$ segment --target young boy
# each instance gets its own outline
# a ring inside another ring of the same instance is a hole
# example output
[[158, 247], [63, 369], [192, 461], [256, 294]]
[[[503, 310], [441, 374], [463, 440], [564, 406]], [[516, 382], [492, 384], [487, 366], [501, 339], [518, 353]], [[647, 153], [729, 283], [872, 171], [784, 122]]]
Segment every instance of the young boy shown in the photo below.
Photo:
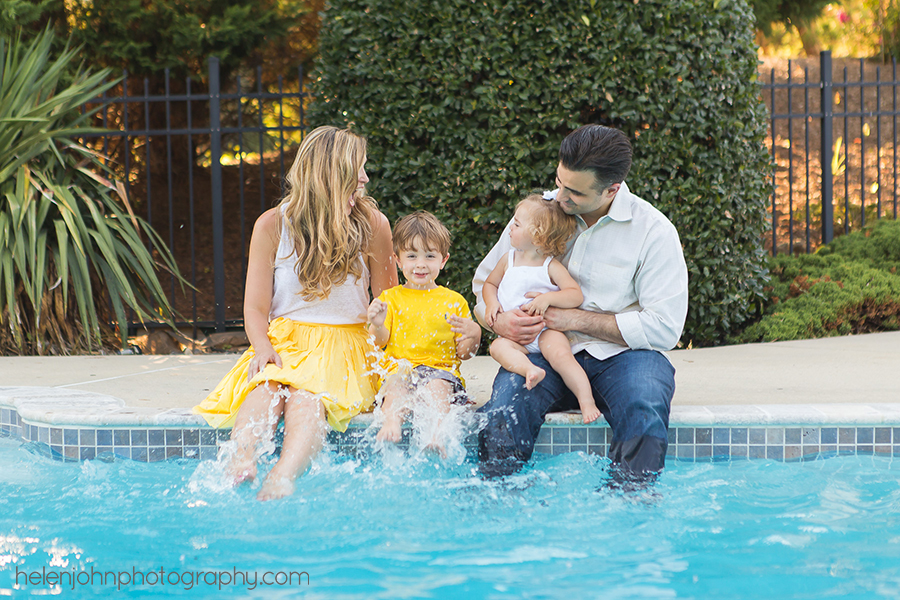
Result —
[[[449, 258], [450, 236], [445, 226], [431, 213], [419, 211], [399, 219], [392, 234], [395, 259], [407, 282], [384, 292], [370, 304], [367, 315], [368, 331], [374, 336], [376, 345], [384, 348], [391, 377], [386, 378], [382, 409], [386, 419], [376, 439], [393, 442], [400, 442], [402, 425], [408, 399], [415, 391], [423, 391], [434, 407], [444, 413], [449, 412], [452, 401], [466, 403], [464, 383], [459, 368], [461, 361], [473, 357], [480, 343], [481, 327], [472, 320], [466, 300], [459, 294], [434, 282]], [[429, 445], [443, 454], [443, 444], [437, 439]]]

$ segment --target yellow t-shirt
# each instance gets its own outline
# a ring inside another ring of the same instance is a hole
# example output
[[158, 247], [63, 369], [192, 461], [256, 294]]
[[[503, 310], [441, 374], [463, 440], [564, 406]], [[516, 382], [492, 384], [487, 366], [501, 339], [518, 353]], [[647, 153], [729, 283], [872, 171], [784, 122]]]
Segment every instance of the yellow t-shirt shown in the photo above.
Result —
[[[442, 286], [429, 290], [408, 289], [401, 284], [383, 292], [379, 297], [388, 307], [384, 326], [391, 334], [385, 349], [385, 355], [393, 359], [405, 359], [415, 366], [424, 365], [450, 372], [464, 382], [459, 370], [461, 360], [457, 357], [456, 338], [444, 315], [455, 314], [464, 318], [472, 318], [466, 299], [456, 292]], [[388, 360], [387, 368], [391, 373], [397, 370], [396, 360]]]

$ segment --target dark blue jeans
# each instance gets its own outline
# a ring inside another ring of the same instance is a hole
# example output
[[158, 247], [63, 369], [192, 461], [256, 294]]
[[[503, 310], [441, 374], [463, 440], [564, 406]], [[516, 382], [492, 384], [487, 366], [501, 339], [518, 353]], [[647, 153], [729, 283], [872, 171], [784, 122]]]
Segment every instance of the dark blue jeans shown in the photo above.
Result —
[[[673, 366], [661, 353], [649, 350], [629, 350], [602, 361], [583, 351], [575, 355], [576, 359], [588, 375], [597, 405], [609, 424], [613, 434], [608, 456], [620, 471], [637, 475], [659, 472], [664, 467], [667, 444], [667, 433], [670, 405], [675, 387]], [[494, 381], [491, 400], [478, 411], [487, 416], [487, 424], [479, 434], [479, 455], [485, 475], [505, 475], [516, 471], [532, 456], [535, 441], [547, 413], [579, 408], [576, 398], [541, 354], [529, 354], [530, 361], [547, 371], [546, 378], [532, 390], [525, 389], [524, 378], [501, 368]]]

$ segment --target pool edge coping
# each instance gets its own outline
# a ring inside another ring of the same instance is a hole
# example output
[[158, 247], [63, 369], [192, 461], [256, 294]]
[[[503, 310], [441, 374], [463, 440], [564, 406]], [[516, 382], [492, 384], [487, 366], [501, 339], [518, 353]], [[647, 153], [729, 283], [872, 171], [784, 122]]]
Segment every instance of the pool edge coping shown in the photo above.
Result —
[[[188, 408], [174, 408], [128, 407], [124, 400], [108, 395], [62, 388], [35, 386], [17, 386], [13, 387], [0, 387], [0, 408], [13, 409], [25, 423], [39, 426], [107, 429], [118, 428], [189, 428], [212, 429], [201, 416], [194, 414]], [[893, 403], [761, 404], [733, 405], [674, 405], [670, 414], [670, 426], [744, 426], [748, 427], [795, 426], [900, 426], [900, 402]], [[549, 425], [561, 425], [609, 428], [603, 418], [585, 426], [577, 410], [562, 413], [548, 413], [545, 423]], [[368, 427], [373, 419], [373, 413], [362, 413], [351, 421], [350, 428]]]
[[[127, 407], [122, 399], [95, 393], [48, 387], [0, 387], [0, 435], [34, 443], [52, 458], [67, 461], [124, 458], [147, 463], [182, 458], [216, 459], [220, 445], [230, 438], [230, 428], [215, 429], [188, 409], [160, 409]], [[766, 458], [783, 461], [808, 460], [842, 454], [876, 454], [900, 457], [900, 403], [840, 404], [674, 406], [669, 423], [667, 458], [675, 460], [704, 461]], [[580, 413], [549, 413], [535, 443], [535, 452], [553, 455], [581, 451], [606, 457], [613, 434], [605, 420], [583, 425]], [[339, 451], [355, 452], [373, 441], [366, 437], [375, 417], [369, 412], [354, 419], [346, 432], [330, 432], [329, 443]], [[477, 436], [471, 435], [465, 441], [466, 450], [476, 451]], [[411, 429], [406, 426], [401, 447], [409, 446]]]

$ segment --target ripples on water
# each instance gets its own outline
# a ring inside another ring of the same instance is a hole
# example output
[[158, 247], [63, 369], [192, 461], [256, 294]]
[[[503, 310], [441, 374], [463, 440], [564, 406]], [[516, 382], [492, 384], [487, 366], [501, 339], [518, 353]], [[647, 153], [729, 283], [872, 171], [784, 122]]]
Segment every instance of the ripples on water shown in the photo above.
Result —
[[[325, 451], [299, 481], [295, 495], [282, 502], [260, 503], [254, 499], [256, 484], [233, 490], [223, 485], [217, 463], [189, 461], [145, 464], [128, 461], [71, 463], [54, 462], [21, 443], [0, 439], [0, 595], [47, 594], [48, 586], [22, 584], [13, 591], [15, 570], [30, 571], [174, 571], [182, 575], [200, 571], [307, 572], [310, 586], [209, 586], [202, 582], [122, 587], [132, 595], [185, 595], [194, 597], [415, 598], [838, 598], [900, 598], [900, 464], [884, 457], [842, 457], [810, 462], [671, 463], [653, 489], [632, 494], [607, 489], [607, 460], [578, 453], [539, 458], [521, 473], [501, 481], [482, 481], [471, 461], [447, 464], [425, 453], [393, 451], [357, 458]], [[79, 587], [48, 590], [64, 597], [89, 596], [115, 587]]]

